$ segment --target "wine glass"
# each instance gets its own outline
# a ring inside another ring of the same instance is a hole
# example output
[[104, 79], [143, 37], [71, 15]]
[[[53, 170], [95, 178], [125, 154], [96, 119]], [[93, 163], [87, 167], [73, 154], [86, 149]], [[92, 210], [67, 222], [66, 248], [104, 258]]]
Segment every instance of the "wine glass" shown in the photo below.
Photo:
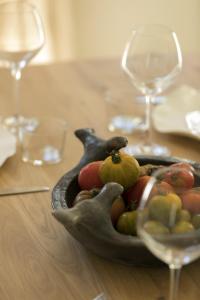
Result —
[[174, 32], [164, 25], [150, 24], [146, 25], [142, 25], [138, 27], [133, 31], [124, 51], [122, 58], [122, 67], [123, 69], [130, 79], [133, 85], [145, 96], [146, 102], [146, 119], [144, 133], [145, 131], [145, 140], [138, 145], [130, 145], [125, 149], [130, 154], [165, 155], [169, 155], [170, 151], [164, 146], [153, 143], [152, 138], [152, 104], [154, 101], [155, 97], [169, 87], [173, 82], [182, 69], [182, 58], [180, 46], [175, 32]]
[[5, 1], [0, 3], [0, 60], [2, 64], [9, 68], [15, 84], [14, 88], [15, 114], [12, 116], [7, 117], [3, 120], [3, 124], [13, 133], [18, 133], [20, 127], [24, 128], [31, 131], [37, 126], [37, 120], [34, 118], [27, 119], [20, 114], [19, 89], [19, 82], [21, 78], [21, 72], [35, 55], [40, 51], [44, 44], [45, 39], [42, 21], [36, 8], [27, 2], [28, 1]]
[[137, 227], [137, 232], [141, 239], [150, 251], [158, 258], [169, 266], [170, 272], [170, 288], [169, 299], [173, 300], [177, 299], [177, 294], [179, 281], [179, 277], [182, 266], [188, 264], [200, 257], [200, 174], [196, 172], [193, 168], [188, 165], [180, 164], [179, 166], [163, 167], [156, 171], [147, 184], [142, 196], [138, 210]]

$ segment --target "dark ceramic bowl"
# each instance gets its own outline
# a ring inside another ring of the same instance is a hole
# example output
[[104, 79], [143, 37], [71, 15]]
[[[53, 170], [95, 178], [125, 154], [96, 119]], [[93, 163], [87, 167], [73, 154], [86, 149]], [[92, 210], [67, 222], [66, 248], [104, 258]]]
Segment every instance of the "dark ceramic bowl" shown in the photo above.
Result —
[[[125, 137], [115, 137], [106, 141], [95, 136], [93, 129], [80, 129], [75, 131], [75, 135], [80, 139], [84, 146], [84, 153], [79, 163], [70, 171], [65, 174], [53, 188], [52, 199], [53, 214], [56, 219], [63, 224], [73, 237], [79, 241], [83, 246], [102, 257], [122, 263], [133, 265], [154, 265], [161, 262], [151, 254], [139, 238], [118, 233], [114, 228], [110, 219], [110, 211], [113, 200], [122, 192], [122, 187], [115, 183], [110, 183], [105, 185], [101, 193], [101, 199], [97, 196], [90, 200], [84, 201], [73, 207], [73, 202], [77, 194], [80, 190], [77, 179], [79, 171], [83, 166], [92, 161], [105, 159], [112, 149], [119, 149], [123, 147], [128, 143]], [[174, 163], [182, 161], [188, 162], [193, 165], [196, 169], [200, 170], [200, 164], [190, 161], [178, 158], [170, 157], [166, 158], [162, 157], [157, 157], [135, 156], [141, 166], [148, 164], [169, 166]]]

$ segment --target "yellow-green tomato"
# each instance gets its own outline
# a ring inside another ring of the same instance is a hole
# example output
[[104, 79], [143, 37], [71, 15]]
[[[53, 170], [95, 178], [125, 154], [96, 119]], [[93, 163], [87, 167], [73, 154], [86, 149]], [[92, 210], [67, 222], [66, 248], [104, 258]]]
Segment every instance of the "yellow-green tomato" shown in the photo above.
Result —
[[182, 206], [182, 203], [180, 198], [177, 194], [173, 193], [170, 193], [166, 195], [157, 195], [152, 197], [149, 204], [149, 212], [150, 218], [163, 224], [169, 227], [173, 227], [177, 220], [177, 218]]
[[116, 227], [117, 231], [124, 234], [131, 235], [136, 235], [136, 229], [137, 215], [137, 211], [135, 210], [136, 211], [125, 212], [120, 216], [117, 222]]
[[171, 232], [172, 230], [172, 233], [176, 233], [179, 234], [183, 233], [187, 233], [191, 232], [195, 230], [193, 225], [191, 225], [193, 224], [187, 221], [180, 221], [172, 228]]
[[126, 189], [133, 185], [137, 180], [139, 176], [140, 170], [139, 164], [137, 160], [132, 156], [124, 153], [122, 152], [115, 151], [108, 157], [104, 160], [100, 167], [99, 173], [101, 181], [105, 184], [109, 182], [115, 182], [120, 184]]
[[197, 214], [193, 216], [192, 219], [192, 223], [195, 229], [199, 229], [200, 227], [200, 214]]
[[177, 221], [186, 221], [190, 222], [191, 220], [191, 215], [189, 211], [185, 209], [181, 209], [179, 213], [178, 212]]
[[169, 234], [170, 231], [169, 230], [166, 226], [161, 223], [157, 221], [152, 220], [148, 220], [150, 221], [145, 222], [144, 226], [143, 226], [145, 231], [152, 235], [157, 234]]

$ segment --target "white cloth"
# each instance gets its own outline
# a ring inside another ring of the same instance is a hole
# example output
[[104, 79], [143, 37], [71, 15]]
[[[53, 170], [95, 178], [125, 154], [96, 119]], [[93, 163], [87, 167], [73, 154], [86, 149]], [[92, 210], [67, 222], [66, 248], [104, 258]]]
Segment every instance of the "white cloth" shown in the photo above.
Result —
[[16, 152], [16, 147], [17, 141], [16, 137], [12, 134], [6, 129], [1, 126], [0, 127], [0, 166], [2, 166], [4, 162], [5, 162], [7, 158], [15, 154]]

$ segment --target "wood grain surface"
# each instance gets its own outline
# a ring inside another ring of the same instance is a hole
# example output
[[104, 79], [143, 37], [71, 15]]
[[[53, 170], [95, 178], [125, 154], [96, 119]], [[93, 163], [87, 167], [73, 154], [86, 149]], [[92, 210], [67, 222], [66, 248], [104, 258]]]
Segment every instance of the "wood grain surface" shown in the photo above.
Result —
[[[51, 215], [51, 193], [46, 193], [4, 197], [0, 198], [0, 300], [90, 300], [101, 292], [105, 292], [109, 300], [152, 300], [168, 294], [168, 270], [166, 266], [158, 268], [131, 267], [110, 262], [94, 255], [85, 250]], [[144, 113], [144, 106], [135, 102], [136, 92], [121, 72], [119, 60], [106, 60], [64, 63], [41, 66], [28, 67], [23, 73], [21, 88], [20, 110], [22, 114], [29, 116], [54, 116], [65, 119], [69, 124], [64, 155], [62, 162], [56, 165], [37, 167], [21, 162], [20, 145], [16, 155], [8, 159], [0, 169], [0, 188], [30, 185], [47, 185], [52, 188], [63, 174], [74, 166], [79, 160], [83, 150], [81, 144], [75, 137], [73, 133], [75, 129], [89, 127], [94, 128], [98, 136], [105, 138], [120, 134], [108, 132], [107, 125], [110, 117], [116, 112], [126, 108], [129, 113], [139, 115]], [[170, 147], [172, 155], [200, 161], [200, 142], [196, 140], [177, 136], [159, 134], [154, 132], [154, 140]], [[180, 299], [195, 300], [200, 299], [200, 262], [199, 260], [183, 268], [180, 285]], [[12, 80], [8, 70], [0, 69], [0, 89], [1, 115], [5, 116], [15, 111], [15, 106], [12, 95]], [[176, 84], [177, 86], [184, 83], [200, 88], [200, 56], [198, 60], [186, 59], [183, 72]], [[129, 143], [134, 143], [142, 138], [142, 134], [138, 132], [128, 136]]]

